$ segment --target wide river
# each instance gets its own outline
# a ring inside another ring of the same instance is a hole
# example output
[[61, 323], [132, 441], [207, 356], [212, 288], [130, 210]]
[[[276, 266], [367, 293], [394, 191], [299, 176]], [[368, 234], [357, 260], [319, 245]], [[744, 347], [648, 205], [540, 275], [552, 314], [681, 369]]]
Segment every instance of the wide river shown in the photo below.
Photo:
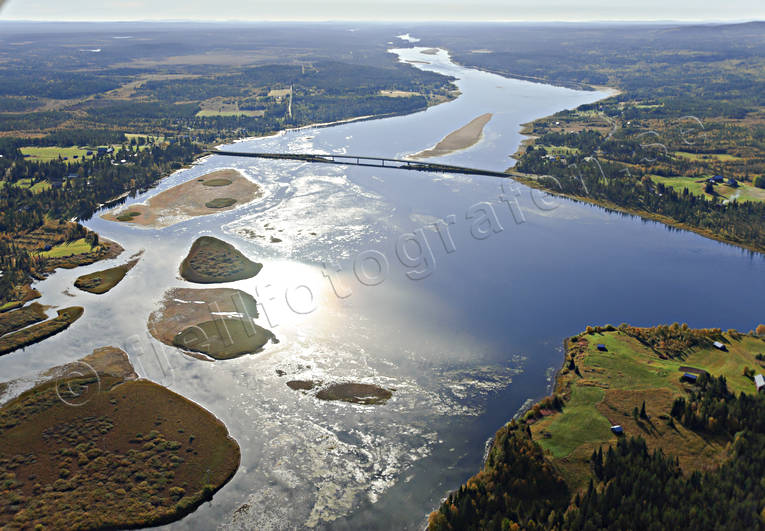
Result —
[[[113, 345], [125, 348], [139, 373], [203, 405], [223, 421], [242, 448], [242, 466], [234, 478], [207, 504], [170, 528], [181, 529], [289, 529], [309, 526], [338, 529], [419, 529], [444, 495], [479, 470], [488, 438], [528, 400], [544, 396], [562, 359], [562, 340], [589, 325], [627, 322], [637, 325], [684, 322], [694, 326], [749, 329], [764, 320], [765, 262], [761, 256], [652, 222], [545, 195], [503, 179], [211, 156], [169, 177], [138, 200], [217, 169], [236, 168], [263, 187], [266, 195], [250, 205], [154, 231], [92, 218], [86, 226], [124, 245], [127, 253], [112, 262], [56, 273], [38, 284], [44, 305], [84, 305], [86, 314], [67, 331], [30, 348], [0, 358], [1, 379], [31, 378], [49, 367], [80, 358], [100, 346]], [[301, 130], [240, 142], [223, 149], [375, 155], [397, 158], [429, 148], [450, 132], [485, 113], [494, 113], [479, 144], [438, 160], [494, 170], [507, 169], [521, 140], [520, 123], [606, 97], [603, 93], [578, 91], [510, 79], [453, 65], [445, 51], [425, 55], [419, 47], [391, 51], [421, 68], [455, 76], [462, 96], [414, 115]], [[146, 322], [169, 286], [190, 286], [178, 277], [178, 264], [201, 233], [222, 237], [265, 266], [256, 278], [229, 285], [252, 293], [261, 305], [259, 324], [274, 331], [281, 341], [259, 354], [213, 363], [191, 358], [148, 337]], [[285, 386], [288, 379], [372, 382], [396, 391], [386, 405], [364, 406], [320, 401]], [[72, 285], [76, 276], [117, 264], [142, 248], [146, 251], [137, 267], [109, 294], [98, 296], [77, 291]]]

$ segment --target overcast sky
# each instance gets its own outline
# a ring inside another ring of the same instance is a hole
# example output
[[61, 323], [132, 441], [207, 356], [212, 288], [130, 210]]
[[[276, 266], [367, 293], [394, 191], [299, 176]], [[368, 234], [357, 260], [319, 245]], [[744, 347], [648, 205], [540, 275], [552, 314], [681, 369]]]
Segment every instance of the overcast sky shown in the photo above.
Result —
[[426, 21], [431, 20], [520, 21], [654, 20], [765, 20], [765, 0], [530, 0], [387, 0], [215, 0], [26, 0], [0, 0], [0, 19], [7, 20], [179, 20], [238, 20], [261, 21], [315, 20]]

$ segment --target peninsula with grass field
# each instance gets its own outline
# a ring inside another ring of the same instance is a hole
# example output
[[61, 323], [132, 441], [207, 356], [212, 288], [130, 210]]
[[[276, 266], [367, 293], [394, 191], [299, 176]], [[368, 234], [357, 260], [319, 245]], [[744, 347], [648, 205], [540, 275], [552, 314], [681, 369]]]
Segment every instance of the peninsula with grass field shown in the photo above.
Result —
[[[765, 395], [754, 377], [765, 372], [765, 325], [747, 334], [733, 330], [693, 329], [681, 324], [642, 328], [626, 325], [593, 327], [566, 340], [565, 361], [558, 374], [553, 395], [545, 398], [497, 432], [482, 471], [453, 493], [429, 518], [429, 530], [484, 529], [587, 529], [610, 521], [615, 529], [649, 528], [651, 523], [665, 528], [708, 529], [722, 523], [729, 529], [756, 529], [765, 525], [765, 483], [749, 480], [765, 470]], [[743, 484], [748, 485], [745, 494], [736, 494]]]
[[414, 159], [421, 159], [445, 156], [460, 150], [466, 149], [478, 143], [482, 139], [484, 127], [492, 119], [493, 113], [486, 113], [474, 119], [467, 124], [449, 134], [445, 137], [432, 148], [411, 155], [407, 158]]
[[251, 278], [257, 275], [262, 268], [262, 264], [251, 261], [232, 245], [213, 237], [204, 236], [197, 239], [193, 244], [188, 254], [181, 264], [180, 269], [180, 276], [190, 282], [206, 284], [231, 282]]
[[47, 371], [50, 378], [6, 403], [0, 409], [0, 476], [3, 494], [0, 498], [0, 528], [96, 529], [138, 528], [167, 524], [180, 519], [211, 499], [215, 493], [233, 477], [240, 464], [240, 448], [221, 421], [198, 405], [155, 383], [138, 379], [125, 352], [106, 346], [77, 362]]

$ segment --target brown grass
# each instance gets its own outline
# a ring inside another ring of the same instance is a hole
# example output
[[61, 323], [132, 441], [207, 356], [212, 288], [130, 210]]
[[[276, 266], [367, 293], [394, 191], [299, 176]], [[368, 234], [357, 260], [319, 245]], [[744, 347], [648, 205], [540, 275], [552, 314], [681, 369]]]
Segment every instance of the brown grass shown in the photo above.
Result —
[[[146, 204], [134, 204], [120, 207], [102, 216], [106, 220], [140, 225], [155, 228], [167, 227], [195, 217], [233, 209], [235, 204], [248, 203], [262, 194], [260, 187], [235, 170], [227, 169], [211, 173], [200, 179], [193, 179], [164, 191], [149, 199]], [[206, 182], [220, 179], [231, 181], [226, 187], [226, 195], [236, 199], [237, 203], [217, 208], [211, 208], [205, 205], [215, 199], [218, 192], [215, 186], [205, 186]]]
[[148, 321], [149, 332], [160, 341], [173, 347], [173, 340], [177, 334], [188, 328], [215, 318], [214, 312], [237, 312], [248, 316], [253, 319], [258, 318], [257, 304], [254, 298], [249, 294], [239, 290], [228, 288], [200, 289], [179, 288], [173, 288], [166, 292], [158, 309], [150, 314]]
[[352, 403], [369, 405], [376, 404], [383, 404], [393, 396], [391, 391], [375, 385], [358, 383], [336, 383], [322, 389], [315, 396], [322, 400], [334, 401], [338, 400]]
[[197, 283], [220, 283], [229, 282], [251, 278], [259, 273], [262, 268], [262, 264], [251, 261], [233, 246], [214, 237], [204, 236], [197, 239], [192, 246], [187, 256], [183, 261], [180, 268], [180, 274], [186, 280]]
[[102, 294], [108, 292], [119, 283], [134, 266], [138, 263], [138, 259], [134, 259], [127, 263], [116, 267], [92, 273], [78, 277], [74, 284], [79, 289], [96, 294]]
[[[221, 422], [196, 404], [152, 382], [132, 380], [101, 373], [99, 381], [95, 376], [45, 382], [0, 408], [0, 526], [30, 528], [39, 525], [52, 529], [80, 529], [142, 527], [172, 522], [193, 511], [231, 478], [240, 464], [240, 449]], [[84, 404], [72, 408], [60, 399], [61, 392], [72, 387]], [[113, 348], [106, 365], [115, 365]]]
[[0, 336], [4, 335], [30, 325], [48, 319], [45, 311], [45, 307], [37, 303], [33, 303], [25, 307], [16, 310], [0, 313]]
[[84, 310], [82, 307], [70, 307], [58, 311], [58, 316], [52, 319], [35, 324], [4, 336], [0, 337], [0, 355], [4, 355], [29, 345], [39, 342], [60, 332], [67, 328], [83, 314]]

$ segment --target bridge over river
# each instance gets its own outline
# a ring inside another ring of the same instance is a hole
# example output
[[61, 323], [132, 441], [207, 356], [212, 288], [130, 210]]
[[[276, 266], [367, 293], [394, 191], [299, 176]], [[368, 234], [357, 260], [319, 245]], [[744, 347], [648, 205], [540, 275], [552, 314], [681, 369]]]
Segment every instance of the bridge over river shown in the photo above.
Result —
[[232, 151], [212, 150], [208, 153], [223, 156], [291, 160], [314, 163], [321, 163], [349, 165], [410, 170], [429, 172], [467, 174], [506, 178], [513, 176], [515, 172], [503, 172], [474, 168], [435, 163], [377, 157], [350, 155], [322, 154], [313, 154], [307, 153], [299, 154], [255, 152], [240, 152]]

